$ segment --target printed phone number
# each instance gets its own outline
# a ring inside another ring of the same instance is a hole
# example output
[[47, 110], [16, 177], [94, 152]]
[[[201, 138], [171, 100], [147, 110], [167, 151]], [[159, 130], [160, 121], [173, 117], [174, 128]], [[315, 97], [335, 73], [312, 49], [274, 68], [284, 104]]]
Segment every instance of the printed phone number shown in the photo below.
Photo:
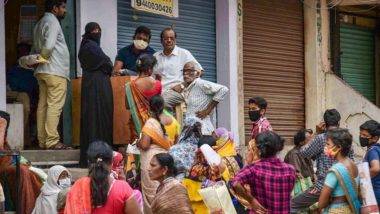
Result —
[[140, 7], [142, 6], [146, 8], [150, 9], [167, 13], [171, 14], [172, 12], [172, 7], [166, 6], [148, 1], [142, 0], [137, 0], [136, 3], [137, 6]]

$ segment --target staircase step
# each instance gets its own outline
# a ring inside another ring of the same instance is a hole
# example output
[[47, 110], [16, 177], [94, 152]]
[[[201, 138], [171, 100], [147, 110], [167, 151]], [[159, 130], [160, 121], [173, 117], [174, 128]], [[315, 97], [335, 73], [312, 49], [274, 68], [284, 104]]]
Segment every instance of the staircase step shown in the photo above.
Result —
[[[80, 156], [80, 150], [76, 149], [78, 150], [23, 150], [21, 151], [21, 155], [23, 156], [33, 164], [41, 163], [47, 163], [58, 164], [68, 162], [66, 163], [74, 164], [78, 164]], [[45, 165], [43, 164], [38, 164], [41, 165]], [[48, 164], [46, 165], [50, 165], [52, 164]]]

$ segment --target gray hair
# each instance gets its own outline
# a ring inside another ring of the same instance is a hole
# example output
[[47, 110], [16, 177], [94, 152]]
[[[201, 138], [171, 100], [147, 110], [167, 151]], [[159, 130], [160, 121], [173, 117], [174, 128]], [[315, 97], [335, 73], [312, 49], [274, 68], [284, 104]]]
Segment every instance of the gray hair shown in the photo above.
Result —
[[193, 60], [188, 62], [184, 64], [186, 65], [187, 64], [192, 64], [190, 65], [194, 66], [194, 69], [197, 71], [202, 71], [202, 69], [200, 65], [197, 61]]

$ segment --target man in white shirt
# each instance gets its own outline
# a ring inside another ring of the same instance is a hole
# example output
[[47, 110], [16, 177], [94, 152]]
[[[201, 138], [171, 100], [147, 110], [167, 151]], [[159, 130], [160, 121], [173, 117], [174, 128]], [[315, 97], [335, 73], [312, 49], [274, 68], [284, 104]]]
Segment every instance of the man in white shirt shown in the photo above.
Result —
[[183, 74], [182, 70], [185, 64], [192, 61], [196, 62], [201, 69], [203, 70], [201, 66], [195, 59], [191, 53], [187, 50], [179, 47], [176, 44], [176, 38], [177, 36], [175, 32], [172, 28], [165, 28], [161, 33], [161, 43], [163, 46], [164, 50], [155, 53], [154, 55], [157, 60], [157, 64], [154, 69], [154, 74], [161, 77], [161, 81], [163, 86], [163, 91], [162, 95], [168, 107], [174, 107], [184, 101], [183, 97], [180, 93], [185, 87], [181, 84], [183, 81]]

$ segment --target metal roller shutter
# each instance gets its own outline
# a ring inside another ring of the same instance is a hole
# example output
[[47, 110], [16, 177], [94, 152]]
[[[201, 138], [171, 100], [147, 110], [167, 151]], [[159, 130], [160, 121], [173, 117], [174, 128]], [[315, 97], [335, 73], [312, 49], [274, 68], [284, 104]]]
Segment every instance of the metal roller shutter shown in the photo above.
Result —
[[374, 34], [373, 30], [352, 25], [342, 24], [340, 28], [340, 45], [342, 54], [341, 57], [341, 71], [343, 79], [356, 90], [364, 96], [370, 101], [375, 102], [375, 79], [374, 56]]
[[215, 15], [215, 0], [206, 1], [198, 0], [179, 0], [179, 18], [172, 18], [136, 10], [131, 7], [131, 0], [118, 0], [118, 49], [130, 44], [136, 28], [141, 25], [144, 25], [151, 29], [152, 33], [151, 45], [156, 51], [163, 50], [160, 41], [160, 34], [163, 29], [173, 25], [177, 33], [177, 44], [181, 47], [189, 50], [199, 62], [205, 70], [204, 74], [204, 78], [211, 81], [216, 82], [216, 48]]
[[268, 102], [267, 117], [270, 121], [274, 130], [289, 141], [299, 129], [304, 127], [305, 122], [304, 73], [304, 46], [303, 23], [303, 7], [299, 0], [251, 0], [244, 1], [243, 30], [243, 56], [244, 78], [245, 114], [245, 122], [246, 140], [250, 139], [251, 123], [248, 116], [248, 99], [255, 96], [263, 96]]

